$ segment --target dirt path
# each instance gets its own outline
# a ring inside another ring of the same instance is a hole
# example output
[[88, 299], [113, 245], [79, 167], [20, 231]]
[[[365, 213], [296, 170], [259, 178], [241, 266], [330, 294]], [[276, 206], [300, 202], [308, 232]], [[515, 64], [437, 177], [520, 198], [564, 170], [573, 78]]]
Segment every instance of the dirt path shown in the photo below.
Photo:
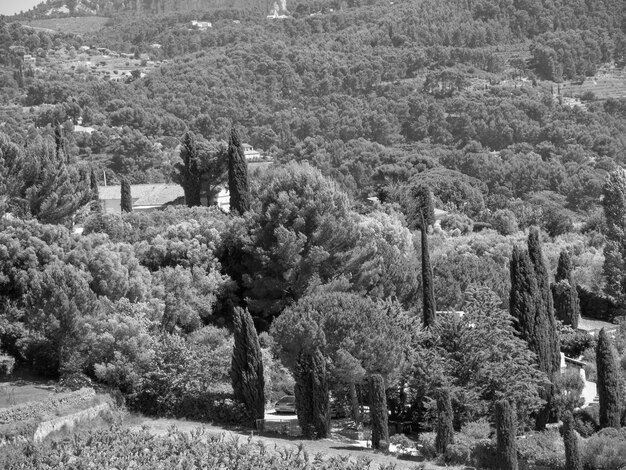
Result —
[[[420, 468], [427, 470], [434, 470], [444, 468], [425, 461], [425, 467], [416, 467], [421, 463], [414, 458], [410, 460], [403, 460], [393, 455], [387, 455], [368, 449], [359, 446], [359, 442], [334, 434], [331, 439], [326, 439], [315, 441], [310, 441], [284, 436], [263, 434], [259, 435], [254, 431], [253, 440], [264, 442], [268, 449], [280, 448], [297, 450], [302, 442], [309, 455], [314, 456], [319, 453], [325, 456], [333, 456], [348, 455], [356, 460], [359, 456], [371, 459], [370, 468], [374, 470], [392, 464], [396, 470], [409, 470]], [[217, 426], [204, 423], [171, 419], [160, 419], [140, 418], [130, 428], [139, 429], [146, 427], [151, 432], [157, 435], [165, 435], [172, 426], [180, 431], [189, 432], [195, 429], [203, 427], [208, 434], [215, 435], [225, 434], [226, 439], [237, 438], [248, 439], [251, 431], [227, 429]], [[455, 467], [444, 467], [450, 469]]]

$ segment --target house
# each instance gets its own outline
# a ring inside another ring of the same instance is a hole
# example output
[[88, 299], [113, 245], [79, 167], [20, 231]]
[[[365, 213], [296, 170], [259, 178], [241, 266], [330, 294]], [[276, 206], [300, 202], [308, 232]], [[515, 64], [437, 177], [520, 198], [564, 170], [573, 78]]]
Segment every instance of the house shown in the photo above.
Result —
[[244, 152], [244, 156], [246, 160], [246, 161], [250, 162], [251, 161], [257, 161], [263, 159], [263, 157], [261, 153], [253, 148], [250, 144], [244, 143], [242, 145]]
[[35, 66], [36, 64], [36, 58], [31, 55], [27, 55], [24, 55], [23, 61], [24, 59], [24, 64], [28, 66]]
[[192, 20], [191, 24], [193, 29], [194, 28], [202, 31], [206, 30], [213, 27], [211, 22], [206, 22], [202, 21]]
[[[182, 187], [177, 184], [156, 183], [152, 184], [139, 184], [131, 185], [131, 194], [133, 205], [133, 211], [148, 211], [161, 209], [169, 205], [180, 204], [184, 204], [184, 192]], [[121, 185], [110, 185], [108, 186], [99, 186], [99, 198], [105, 212], [119, 214], [121, 211]]]

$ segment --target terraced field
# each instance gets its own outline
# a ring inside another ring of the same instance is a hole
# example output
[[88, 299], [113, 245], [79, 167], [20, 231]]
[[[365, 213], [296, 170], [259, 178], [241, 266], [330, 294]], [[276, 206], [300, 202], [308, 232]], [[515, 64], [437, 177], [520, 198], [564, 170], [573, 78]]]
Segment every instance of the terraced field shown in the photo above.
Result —
[[33, 20], [22, 23], [26, 26], [28, 26], [42, 30], [76, 34], [83, 34], [97, 31], [103, 28], [110, 19], [106, 17], [94, 16], [92, 17], [76, 17], [56, 18]]

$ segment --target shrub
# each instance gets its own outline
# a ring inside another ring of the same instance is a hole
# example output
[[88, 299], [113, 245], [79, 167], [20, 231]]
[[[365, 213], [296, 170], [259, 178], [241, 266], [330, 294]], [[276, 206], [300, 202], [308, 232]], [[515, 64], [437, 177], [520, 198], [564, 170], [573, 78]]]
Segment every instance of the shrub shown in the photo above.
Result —
[[595, 435], [588, 438], [584, 443], [581, 450], [583, 466], [585, 470], [622, 470], [626, 461], [626, 430], [619, 430], [611, 428], [607, 428], [600, 431]]
[[15, 360], [12, 356], [6, 355], [0, 355], [0, 377], [3, 377], [11, 375], [14, 369], [15, 364]]
[[545, 431], [529, 434], [523, 439], [518, 439], [518, 456], [530, 464], [541, 466], [546, 466], [555, 469], [565, 469], [564, 445], [558, 430], [554, 429], [550, 429]]
[[417, 446], [420, 453], [426, 460], [431, 460], [437, 457], [438, 454], [436, 448], [435, 443], [436, 437], [436, 433], [432, 432], [421, 433], [420, 435]]
[[599, 424], [599, 407], [596, 403], [585, 408], [576, 410], [573, 412], [574, 422], [574, 429], [584, 438], [588, 437], [596, 433], [600, 429]]

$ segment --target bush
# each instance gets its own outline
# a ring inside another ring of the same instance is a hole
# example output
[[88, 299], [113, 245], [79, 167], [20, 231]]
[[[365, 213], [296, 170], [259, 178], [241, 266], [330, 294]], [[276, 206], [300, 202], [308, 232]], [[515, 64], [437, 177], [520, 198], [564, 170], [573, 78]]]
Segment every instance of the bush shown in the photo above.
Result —
[[594, 337], [583, 331], [573, 330], [566, 326], [564, 326], [559, 329], [561, 350], [567, 357], [574, 358], [580, 357], [587, 348], [595, 348], [595, 341]]
[[620, 429], [607, 428], [598, 432], [597, 434], [590, 437], [583, 443], [581, 453], [584, 470], [619, 470], [623, 469], [626, 462], [626, 430]]
[[493, 228], [498, 231], [502, 235], [510, 235], [515, 233], [519, 231], [519, 228], [515, 214], [511, 211], [507, 209], [500, 209], [493, 213], [490, 218], [490, 222]]
[[12, 356], [6, 355], [0, 355], [0, 377], [5, 377], [11, 375], [14, 369], [15, 364], [15, 360]]
[[565, 469], [564, 444], [558, 430], [554, 429], [550, 429], [545, 431], [528, 434], [524, 439], [518, 439], [518, 456], [530, 464], [541, 466], [546, 466], [556, 470], [559, 469]]
[[599, 405], [594, 404], [582, 409], [578, 409], [573, 412], [574, 422], [574, 429], [579, 433], [581, 437], [586, 438], [594, 434], [600, 429], [599, 424]]

